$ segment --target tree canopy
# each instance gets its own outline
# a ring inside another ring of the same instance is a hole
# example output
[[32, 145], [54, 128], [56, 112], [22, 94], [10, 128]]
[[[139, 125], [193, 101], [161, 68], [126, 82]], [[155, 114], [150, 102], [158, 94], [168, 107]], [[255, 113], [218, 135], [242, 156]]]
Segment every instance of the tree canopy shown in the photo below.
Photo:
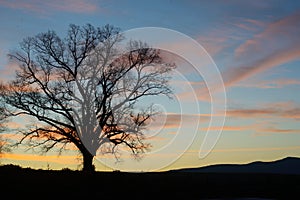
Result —
[[139, 110], [136, 102], [143, 101], [143, 97], [150, 96], [165, 95], [169, 96], [173, 93], [169, 85], [169, 73], [175, 68], [175, 64], [166, 62], [163, 58], [160, 50], [151, 48], [147, 43], [132, 40], [122, 49], [119, 44], [125, 39], [119, 28], [109, 25], [101, 27], [95, 27], [90, 24], [79, 26], [71, 24], [65, 37], [61, 37], [54, 31], [49, 31], [26, 38], [21, 42], [19, 50], [10, 53], [9, 58], [13, 61], [18, 63], [18, 68], [15, 79], [1, 86], [1, 99], [5, 102], [7, 110], [14, 116], [22, 115], [34, 117], [39, 123], [32, 124], [30, 129], [22, 132], [23, 136], [19, 143], [26, 141], [33, 147], [42, 147], [42, 151], [46, 152], [55, 147], [62, 151], [70, 143], [76, 146], [83, 157], [83, 170], [93, 171], [93, 159], [97, 152], [106, 153], [113, 153], [117, 158], [118, 148], [130, 148], [133, 156], [138, 157], [150, 148], [150, 144], [144, 141], [144, 129], [147, 122], [156, 112], [150, 104]]

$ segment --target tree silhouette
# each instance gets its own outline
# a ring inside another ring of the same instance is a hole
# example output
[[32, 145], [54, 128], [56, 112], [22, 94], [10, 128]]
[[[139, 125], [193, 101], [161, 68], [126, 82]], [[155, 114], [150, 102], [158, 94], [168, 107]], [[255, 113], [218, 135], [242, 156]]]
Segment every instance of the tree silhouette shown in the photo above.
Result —
[[53, 31], [41, 33], [33, 37], [25, 38], [20, 44], [20, 49], [8, 55], [11, 59], [19, 64], [19, 68], [16, 72], [16, 78], [7, 84], [2, 85], [1, 97], [10, 108], [10, 112], [15, 116], [22, 115], [34, 116], [40, 122], [33, 125], [31, 129], [23, 133], [23, 137], [19, 143], [26, 141], [34, 147], [42, 147], [42, 152], [46, 152], [55, 147], [63, 151], [67, 144], [73, 143], [83, 156], [83, 171], [94, 171], [93, 159], [97, 152], [112, 153], [118, 158], [119, 149], [125, 147], [130, 149], [133, 156], [137, 158], [145, 152], [150, 146], [144, 139], [144, 130], [146, 123], [155, 113], [151, 105], [138, 110], [137, 102], [148, 96], [165, 95], [170, 96], [172, 92], [168, 84], [169, 74], [176, 65], [164, 61], [159, 50], [151, 48], [145, 43], [138, 41], [130, 41], [123, 50], [119, 44], [125, 39], [118, 28], [108, 25], [101, 27], [95, 27], [89, 24], [82, 26], [70, 24], [66, 37], [61, 38]]
[[[5, 126], [4, 124], [6, 120], [7, 117], [5, 113], [5, 109], [2, 107], [0, 107], [0, 132], [3, 132], [5, 130]], [[9, 152], [10, 150], [9, 145], [8, 147], [7, 142], [0, 134], [0, 158], [1, 156], [4, 152]]]

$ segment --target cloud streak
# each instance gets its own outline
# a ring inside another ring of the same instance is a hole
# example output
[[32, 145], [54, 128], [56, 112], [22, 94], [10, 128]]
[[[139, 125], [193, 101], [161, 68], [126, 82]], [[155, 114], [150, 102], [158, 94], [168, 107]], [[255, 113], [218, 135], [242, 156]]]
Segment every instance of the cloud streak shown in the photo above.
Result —
[[161, 128], [165, 130], [166, 129], [176, 129], [180, 127], [181, 126], [188, 127], [196, 123], [204, 123], [209, 121], [210, 117], [210, 115], [208, 114], [189, 114], [171, 113], [168, 113], [164, 114], [155, 116], [153, 120], [148, 126], [152, 128]]
[[222, 126], [218, 126], [216, 127], [211, 127], [208, 129], [207, 127], [203, 128], [202, 128], [199, 130], [206, 131], [210, 130], [215, 131], [221, 131], [219, 130], [226, 131], [241, 131], [249, 129], [249, 126], [228, 126], [220, 127]]
[[253, 38], [249, 39], [238, 47], [235, 51], [236, 57], [243, 60], [249, 58], [249, 54], [252, 55], [256, 55], [256, 57], [264, 57], [267, 53], [267, 56], [270, 52], [278, 50], [285, 49], [289, 47], [299, 45], [299, 37], [298, 37], [300, 29], [299, 24], [300, 26], [300, 12], [295, 12], [297, 13], [292, 14], [281, 19], [275, 21], [267, 25], [265, 29], [260, 33], [256, 34]]
[[243, 61], [243, 63], [237, 67], [233, 67], [228, 69], [223, 75], [227, 87], [234, 85], [238, 82], [277, 66], [296, 60], [300, 59], [300, 41], [299, 37], [300, 33], [300, 14], [299, 12], [269, 24], [264, 31], [256, 35], [251, 39], [248, 40], [237, 48], [235, 51], [237, 61]]
[[261, 135], [278, 134], [299, 134], [300, 132], [300, 130], [298, 129], [283, 129], [272, 127], [268, 127], [270, 128], [266, 128], [258, 130], [254, 135], [257, 136]]
[[277, 151], [294, 150], [299, 150], [300, 148], [300, 146], [290, 146], [286, 147], [272, 147], [258, 148], [260, 147], [254, 148], [240, 148], [224, 149], [213, 149], [212, 152], [258, 152], [273, 151]]
[[44, 1], [31, 0], [29, 1], [5, 1], [5, 0], [0, 2], [0, 6], [2, 6], [13, 9], [17, 9], [20, 10], [33, 12], [41, 14], [42, 13], [49, 13], [49, 10], [55, 11], [59, 11], [75, 13], [92, 13], [97, 11], [98, 9], [97, 5], [91, 1], [87, 0], [64, 0], [58, 1], [60, 0]]
[[284, 79], [266, 80], [257, 80], [249, 82], [241, 83], [235, 86], [246, 87], [259, 88], [264, 89], [277, 88], [281, 88], [292, 85], [300, 85], [300, 80], [294, 79], [282, 78]]
[[268, 107], [268, 108], [248, 109], [233, 109], [227, 110], [227, 116], [231, 117], [242, 118], [272, 118], [276, 117], [289, 119], [300, 120], [300, 108], [293, 108], [289, 109], [281, 108], [276, 108]]
[[215, 35], [214, 33], [213, 35], [209, 36], [199, 36], [197, 39], [197, 40], [205, 49], [210, 55], [211, 56], [213, 57], [218, 54], [224, 49], [228, 46], [227, 45], [226, 42], [228, 38]]
[[247, 66], [241, 66], [234, 68], [229, 69], [228, 71], [224, 73], [224, 78], [226, 87], [231, 86], [238, 82], [248, 78], [252, 76], [263, 72], [267, 70], [289, 62], [298, 59], [300, 59], [300, 50], [299, 46], [295, 46], [286, 49], [282, 49], [275, 52], [274, 53], [254, 62]]
[[8, 63], [7, 64], [3, 66], [5, 67], [0, 67], [0, 81], [5, 81], [3, 82], [10, 80], [14, 77], [16, 70], [19, 69], [19, 65], [15, 62], [10, 62]]

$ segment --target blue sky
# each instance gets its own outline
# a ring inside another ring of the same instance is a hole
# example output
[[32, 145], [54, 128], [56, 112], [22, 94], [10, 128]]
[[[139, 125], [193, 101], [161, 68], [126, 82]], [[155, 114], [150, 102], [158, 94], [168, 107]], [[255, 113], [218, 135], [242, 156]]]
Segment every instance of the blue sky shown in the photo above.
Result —
[[[221, 136], [212, 152], [202, 159], [198, 158], [198, 152], [204, 137], [204, 131], [207, 126], [207, 121], [200, 125], [199, 129], [191, 145], [179, 159], [169, 165], [165, 169], [207, 165], [218, 163], [244, 163], [256, 160], [272, 160], [288, 156], [300, 156], [300, 100], [299, 96], [300, 82], [300, 1], [278, 1], [274, 0], [264, 1], [177, 1], [173, 0], [157, 1], [119, 1], [65, 0], [39, 1], [35, 0], [23, 1], [0, 1], [0, 80], [6, 81], [13, 76], [16, 66], [8, 62], [6, 55], [9, 51], [17, 48], [20, 41], [27, 36], [32, 36], [50, 29], [55, 31], [60, 35], [64, 35], [70, 23], [81, 25], [89, 23], [95, 26], [101, 26], [107, 23], [119, 27], [124, 31], [135, 28], [148, 27], [158, 27], [171, 29], [187, 35], [204, 47], [219, 69], [226, 89], [227, 105], [226, 121]], [[2, 163], [14, 163], [41, 168], [45, 168], [48, 164], [53, 168], [60, 168], [64, 166], [76, 168], [78, 161], [72, 161], [72, 152], [60, 157], [39, 157], [33, 153], [29, 154], [21, 148], [2, 159]], [[186, 107], [186, 121], [197, 120], [200, 115], [208, 114], [206, 92], [200, 94], [197, 103], [200, 107], [201, 114], [190, 105], [196, 104], [188, 101], [189, 93], [181, 94], [182, 102]], [[144, 170], [151, 169], [150, 163], [160, 162], [161, 156], [172, 157], [172, 153], [177, 155], [175, 147], [170, 154], [153, 155], [138, 164], [130, 161], [130, 168], [141, 169], [142, 162], [147, 166]], [[163, 136], [151, 139], [157, 146], [166, 144], [175, 136], [166, 132], [175, 132], [179, 126], [170, 126]], [[197, 78], [187, 75], [193, 81], [195, 91], [203, 91], [203, 82]], [[169, 104], [168, 111], [176, 112], [177, 105], [176, 102]], [[174, 125], [179, 116], [173, 113], [170, 117]], [[10, 122], [9, 126], [17, 128], [21, 125], [16, 122]], [[178, 43], [178, 48], [183, 49], [188, 47]], [[189, 129], [185, 128], [184, 132], [189, 135]], [[99, 169], [103, 169], [103, 165], [99, 164]], [[2, 133], [9, 137], [9, 133]], [[212, 127], [216, 130], [221, 127]]]

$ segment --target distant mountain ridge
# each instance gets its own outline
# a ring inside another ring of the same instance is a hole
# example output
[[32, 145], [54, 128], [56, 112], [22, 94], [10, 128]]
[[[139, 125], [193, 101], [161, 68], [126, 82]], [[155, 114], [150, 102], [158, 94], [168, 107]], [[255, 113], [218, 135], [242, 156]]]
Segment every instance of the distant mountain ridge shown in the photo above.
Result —
[[267, 162], [257, 161], [246, 164], [219, 164], [207, 166], [196, 168], [186, 168], [171, 170], [168, 172], [188, 172], [211, 173], [261, 173], [284, 174], [295, 174], [300, 175], [300, 158], [294, 157], [287, 157], [282, 159], [274, 161]]

